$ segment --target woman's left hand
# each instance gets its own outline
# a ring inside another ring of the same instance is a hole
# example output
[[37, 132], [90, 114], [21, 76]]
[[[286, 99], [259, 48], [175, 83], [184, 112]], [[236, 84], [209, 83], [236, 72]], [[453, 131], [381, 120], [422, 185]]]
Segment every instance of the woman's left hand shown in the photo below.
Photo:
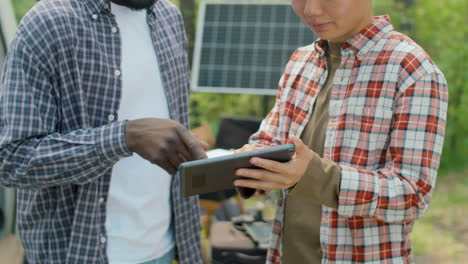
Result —
[[295, 144], [296, 152], [292, 159], [289, 162], [283, 163], [261, 158], [255, 157], [250, 160], [251, 163], [256, 166], [262, 169], [240, 169], [236, 170], [236, 175], [253, 179], [239, 179], [234, 181], [234, 186], [246, 187], [263, 190], [287, 189], [295, 185], [299, 182], [304, 175], [313, 156], [313, 152], [304, 144], [302, 140], [296, 137], [292, 137], [288, 139], [287, 143], [291, 143]]

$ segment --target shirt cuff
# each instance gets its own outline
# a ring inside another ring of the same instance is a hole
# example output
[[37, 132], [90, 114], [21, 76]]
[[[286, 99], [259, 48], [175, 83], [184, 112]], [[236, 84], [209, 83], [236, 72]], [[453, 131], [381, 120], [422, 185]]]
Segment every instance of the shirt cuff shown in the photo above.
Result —
[[338, 197], [340, 186], [341, 174], [339, 166], [333, 161], [324, 159], [314, 152], [313, 157], [309, 164], [305, 174], [299, 182], [295, 186], [291, 188], [288, 194], [291, 196], [304, 200], [324, 205], [333, 208], [338, 208]]
[[339, 214], [347, 217], [358, 216], [372, 216], [375, 214], [379, 199], [380, 184], [378, 175], [374, 172], [351, 167], [343, 165], [340, 165], [341, 175], [342, 175], [341, 179], [339, 197], [339, 205], [338, 212]]
[[119, 121], [107, 125], [100, 128], [96, 134], [96, 141], [98, 145], [98, 152], [102, 157], [105, 161], [113, 162], [117, 161], [122, 158], [127, 157], [132, 155], [132, 152], [128, 148], [126, 144], [125, 131], [127, 120]]

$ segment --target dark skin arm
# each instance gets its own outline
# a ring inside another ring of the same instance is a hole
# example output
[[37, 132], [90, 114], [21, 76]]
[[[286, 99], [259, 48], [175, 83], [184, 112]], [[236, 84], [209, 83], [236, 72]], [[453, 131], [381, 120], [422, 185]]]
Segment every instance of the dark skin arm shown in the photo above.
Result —
[[199, 140], [188, 131], [181, 124], [176, 121], [168, 119], [148, 118], [143, 119], [133, 120], [127, 121], [126, 130], [126, 142], [129, 150], [138, 154], [143, 158], [159, 166], [172, 175], [176, 174], [178, 167], [182, 162], [207, 158], [204, 148], [206, 149], [206, 143]]

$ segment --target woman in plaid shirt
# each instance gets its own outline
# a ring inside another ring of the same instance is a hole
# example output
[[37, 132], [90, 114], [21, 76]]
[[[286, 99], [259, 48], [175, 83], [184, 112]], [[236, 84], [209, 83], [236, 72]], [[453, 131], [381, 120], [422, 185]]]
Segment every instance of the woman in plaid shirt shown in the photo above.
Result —
[[316, 42], [293, 53], [280, 81], [276, 104], [263, 122], [258, 132], [251, 137], [251, 142], [239, 151], [287, 143], [296, 143], [296, 154], [290, 162], [282, 163], [256, 158], [250, 161], [264, 170], [239, 169], [237, 175], [253, 178], [249, 180], [235, 180], [235, 186], [265, 190], [281, 189], [267, 263], [414, 263], [409, 236], [415, 220], [423, 215], [428, 207], [437, 175], [445, 131], [448, 96], [447, 85], [444, 76], [423, 49], [408, 37], [394, 30], [388, 16], [373, 17], [371, 9], [371, 0], [291, 0], [294, 10], [319, 38]]

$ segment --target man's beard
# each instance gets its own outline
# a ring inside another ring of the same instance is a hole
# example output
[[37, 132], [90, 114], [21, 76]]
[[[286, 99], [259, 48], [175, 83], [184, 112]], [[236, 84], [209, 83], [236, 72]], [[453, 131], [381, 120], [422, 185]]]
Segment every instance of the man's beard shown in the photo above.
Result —
[[113, 1], [117, 4], [119, 4], [127, 7], [134, 10], [139, 10], [147, 8], [152, 6], [157, 0], [120, 0], [116, 1]]

